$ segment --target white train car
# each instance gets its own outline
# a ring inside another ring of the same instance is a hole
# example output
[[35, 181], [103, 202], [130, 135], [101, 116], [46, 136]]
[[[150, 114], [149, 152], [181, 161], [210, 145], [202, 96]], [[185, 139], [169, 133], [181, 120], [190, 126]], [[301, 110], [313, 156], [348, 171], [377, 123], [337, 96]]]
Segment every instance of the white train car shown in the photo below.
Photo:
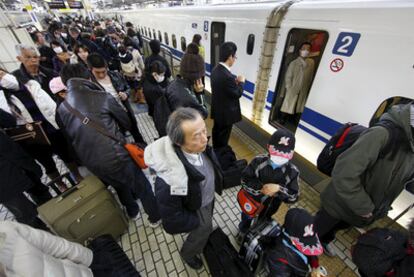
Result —
[[[246, 83], [241, 101], [243, 116], [270, 134], [278, 127], [283, 126], [295, 132], [297, 139], [296, 152], [315, 165], [318, 155], [327, 141], [344, 122], [357, 122], [367, 126], [372, 116], [383, 101], [390, 98], [399, 96], [414, 99], [414, 32], [414, 0], [304, 0], [302, 1], [274, 1], [270, 3], [238, 4], [136, 10], [113, 13], [109, 12], [101, 13], [102, 16], [121, 16], [123, 22], [130, 21], [137, 26], [146, 40], [157, 38], [162, 42], [163, 47], [169, 50], [178, 62], [182, 56], [186, 46], [191, 40], [194, 34], [201, 34], [206, 52], [205, 60], [207, 78], [218, 60], [218, 48], [223, 41], [233, 41], [238, 45], [237, 60], [232, 70], [233, 74], [246, 76]], [[287, 121], [280, 120], [280, 110], [286, 70], [290, 62], [297, 57], [298, 49], [303, 41], [310, 41], [312, 45], [312, 56], [315, 66], [313, 80], [308, 93], [304, 112], [289, 117]], [[413, 198], [406, 193], [401, 198], [395, 210], [400, 212]]]

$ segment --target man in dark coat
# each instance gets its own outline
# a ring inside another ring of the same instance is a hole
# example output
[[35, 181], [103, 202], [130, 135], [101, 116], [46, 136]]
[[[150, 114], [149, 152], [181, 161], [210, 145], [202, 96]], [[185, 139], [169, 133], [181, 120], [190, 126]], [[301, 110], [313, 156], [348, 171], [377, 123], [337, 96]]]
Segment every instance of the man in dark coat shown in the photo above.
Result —
[[17, 58], [21, 63], [20, 68], [11, 73], [17, 78], [20, 83], [25, 84], [31, 80], [36, 80], [40, 84], [42, 89], [47, 92], [52, 99], [56, 99], [54, 94], [50, 91], [49, 84], [50, 80], [58, 75], [52, 70], [46, 67], [40, 66], [40, 54], [36, 48], [32, 46], [22, 45], [24, 44], [19, 44], [16, 46]]
[[[37, 212], [36, 207], [46, 202], [52, 198], [46, 187], [40, 181], [42, 174], [42, 170], [30, 156], [17, 144], [13, 141], [0, 129], [0, 179], [2, 180], [0, 184], [0, 202], [13, 213], [17, 221], [31, 226], [37, 228], [48, 230], [44, 223], [37, 217]], [[0, 109], [0, 122], [1, 126], [6, 126], [10, 127], [10, 117], [5, 118], [6, 112]], [[26, 191], [37, 205], [34, 204], [22, 193]]]
[[114, 97], [124, 110], [127, 114], [131, 121], [131, 128], [130, 130], [131, 134], [134, 138], [135, 142], [144, 143], [145, 142], [138, 128], [138, 124], [136, 120], [134, 112], [128, 100], [130, 92], [130, 88], [128, 84], [121, 74], [118, 72], [108, 70], [107, 64], [105, 60], [101, 55], [97, 53], [89, 54], [87, 60], [91, 73], [92, 71], [92, 80], [104, 88], [104, 90]]
[[[365, 131], [352, 146], [337, 158], [332, 174], [331, 182], [321, 194], [321, 210], [317, 213], [315, 223], [316, 229], [328, 255], [335, 255], [334, 251], [329, 244], [334, 238], [337, 231], [351, 226], [364, 227], [387, 215], [393, 202], [403, 190], [406, 183], [413, 177], [414, 151], [414, 104], [402, 104], [394, 106], [381, 117], [381, 121], [388, 121], [398, 127], [400, 131], [394, 130], [398, 134], [390, 134], [389, 130], [381, 126], [374, 126]], [[394, 148], [382, 157], [379, 155], [388, 142], [391, 136], [397, 140], [393, 142]]]
[[[130, 129], [131, 121], [127, 114], [112, 96], [102, 90], [100, 86], [86, 79], [76, 78], [73, 75], [86, 76], [81, 72], [72, 72], [72, 76], [61, 76], [68, 89], [66, 100], [58, 107], [58, 112], [65, 127], [67, 135], [71, 140], [74, 148], [82, 162], [90, 171], [101, 179], [105, 184], [113, 186], [117, 192], [121, 202], [126, 208], [128, 214], [132, 219], [138, 215], [139, 209], [135, 199], [140, 199], [151, 223], [150, 227], [155, 227], [160, 218], [154, 195], [149, 182], [142, 171], [132, 160], [123, 145], [103, 134], [77, 117], [74, 113], [68, 110], [66, 102], [91, 120], [98, 124], [115, 138], [125, 143], [124, 131]], [[66, 73], [70, 74], [69, 69]]]
[[165, 93], [165, 89], [159, 84], [164, 81], [166, 68], [160, 61], [154, 61], [150, 66], [150, 73], [146, 75], [143, 86], [143, 91], [148, 107], [148, 113], [152, 118], [154, 115], [154, 107], [157, 100]]
[[212, 229], [212, 221], [215, 192], [222, 194], [222, 175], [220, 167], [211, 147], [208, 146], [207, 131], [204, 120], [196, 110], [191, 108], [180, 108], [172, 113], [167, 124], [167, 136], [159, 139], [148, 146], [145, 151], [145, 160], [148, 166], [156, 172], [155, 191], [164, 229], [170, 234], [189, 233], [180, 252], [182, 258], [191, 268], [198, 269], [202, 268], [202, 262], [198, 256], [202, 253]]
[[230, 70], [231, 66], [235, 63], [237, 47], [233, 42], [225, 42], [220, 47], [220, 62], [213, 70], [211, 76], [212, 99], [211, 104], [211, 117], [214, 121], [214, 124], [212, 132], [213, 146], [215, 148], [227, 147], [231, 132], [232, 125], [242, 119], [239, 100], [242, 95], [245, 78], [241, 76], [234, 78]]
[[166, 68], [164, 81], [159, 84], [164, 88], [168, 86], [169, 80], [172, 74], [168, 63], [165, 58], [160, 55], [159, 54], [161, 50], [161, 48], [160, 41], [154, 39], [149, 42], [152, 54], [145, 59], [145, 72], [148, 74], [150, 71], [150, 66], [153, 62], [157, 60], [161, 62]]
[[38, 48], [40, 55], [40, 65], [49, 69], [53, 70], [53, 59], [56, 55], [52, 48], [47, 45], [46, 42], [44, 35], [40, 31], [36, 31], [32, 36], [34, 41]]

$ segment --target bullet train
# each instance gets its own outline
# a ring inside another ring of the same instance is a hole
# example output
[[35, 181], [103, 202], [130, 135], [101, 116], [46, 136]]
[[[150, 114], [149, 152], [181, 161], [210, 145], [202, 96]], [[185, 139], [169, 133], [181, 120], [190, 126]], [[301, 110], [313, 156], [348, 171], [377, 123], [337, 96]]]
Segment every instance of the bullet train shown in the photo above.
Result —
[[[304, 0], [302, 1], [274, 1], [267, 3], [198, 6], [97, 13], [103, 17], [119, 17], [124, 23], [130, 21], [137, 27], [146, 41], [156, 38], [160, 40], [164, 48], [171, 53], [174, 60], [178, 63], [184, 52], [186, 44], [190, 43], [194, 34], [202, 35], [202, 44], [205, 49], [205, 60], [208, 89], [208, 81], [211, 71], [218, 62], [219, 45], [225, 41], [233, 41], [238, 45], [237, 60], [232, 69], [233, 75], [243, 75], [247, 78], [241, 103], [243, 116], [270, 134], [277, 128], [283, 126], [295, 132], [297, 139], [296, 152], [314, 164], [321, 150], [329, 139], [342, 124], [348, 122], [357, 122], [367, 126], [372, 116], [383, 101], [393, 97], [414, 98], [414, 52], [412, 48], [414, 44], [414, 1], [406, 0], [341, 0]], [[313, 60], [314, 67], [306, 97], [306, 102], [303, 111], [296, 114], [289, 115], [286, 120], [280, 120], [283, 115], [280, 111], [285, 96], [285, 74], [290, 63], [298, 57], [298, 49], [303, 42], [311, 42], [311, 52], [308, 58]]]
[[[368, 126], [372, 117], [380, 115], [385, 103], [396, 102], [406, 98], [414, 100], [414, 32], [414, 1], [405, 0], [303, 0], [299, 1], [274, 1], [266, 3], [255, 3], [167, 8], [98, 13], [98, 16], [119, 18], [124, 22], [130, 21], [138, 28], [146, 41], [156, 38], [160, 40], [165, 50], [169, 52], [175, 64], [179, 63], [187, 45], [195, 34], [200, 34], [205, 51], [206, 87], [208, 91], [210, 72], [218, 62], [220, 44], [225, 41], [233, 41], [238, 45], [237, 60], [232, 69], [233, 75], [244, 75], [246, 79], [241, 105], [244, 119], [266, 133], [271, 134], [276, 128], [285, 127], [295, 132], [296, 140], [296, 153], [312, 164], [316, 164], [317, 157], [329, 139], [341, 125], [347, 122], [355, 122]], [[298, 57], [300, 45], [304, 42], [311, 42], [310, 58], [314, 66], [310, 82], [307, 88], [304, 110], [284, 118], [281, 110], [286, 94], [286, 75], [289, 64]], [[393, 219], [413, 201], [413, 195], [404, 191], [394, 203], [389, 215]], [[414, 215], [412, 211], [401, 218], [405, 222]]]

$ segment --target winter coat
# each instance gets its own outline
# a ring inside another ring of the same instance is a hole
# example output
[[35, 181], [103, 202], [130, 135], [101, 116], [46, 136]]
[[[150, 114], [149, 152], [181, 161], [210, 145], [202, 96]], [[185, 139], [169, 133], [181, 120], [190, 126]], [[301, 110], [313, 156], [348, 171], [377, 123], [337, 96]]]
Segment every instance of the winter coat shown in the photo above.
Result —
[[4, 132], [0, 130], [0, 179], [2, 180], [0, 184], [0, 203], [15, 197], [33, 186], [31, 179], [26, 175], [28, 174], [38, 179], [40, 179], [42, 175], [42, 171], [39, 165], [16, 143], [7, 135]]
[[51, 69], [45, 67], [39, 66], [39, 75], [35, 78], [29, 74], [23, 64], [21, 64], [20, 68], [12, 72], [12, 73], [17, 79], [20, 83], [25, 84], [29, 81], [31, 80], [35, 80], [40, 83], [41, 88], [55, 101], [56, 97], [51, 91], [49, 85], [50, 81], [55, 77], [58, 77], [58, 74]]
[[155, 115], [154, 114], [154, 106], [159, 97], [165, 93], [165, 89], [156, 82], [154, 78], [150, 75], [151, 76], [147, 76], [144, 82], [143, 87], [143, 91], [145, 98], [146, 101], [148, 105], [148, 114], [151, 116]]
[[53, 70], [53, 64], [52, 60], [56, 55], [52, 48], [45, 45], [43, 45], [38, 47], [39, 52], [41, 56], [41, 58], [43, 58], [46, 60], [40, 61], [40, 65], [49, 69]]
[[[27, 89], [35, 103], [45, 119], [56, 129], [60, 129], [58, 125], [55, 117], [57, 104], [42, 88], [38, 82], [34, 80], [29, 80], [25, 83], [24, 87], [20, 87], [20, 89]], [[7, 90], [11, 103], [17, 107], [20, 113], [21, 117], [16, 118], [19, 125], [33, 122], [34, 121], [32, 117], [27, 109], [21, 101], [14, 95], [12, 90]], [[4, 109], [5, 106], [0, 106], [0, 108]], [[8, 104], [6, 103], [0, 103], [0, 105]]]
[[290, 63], [287, 71], [285, 77], [285, 90], [283, 90], [284, 94], [284, 99], [281, 107], [281, 111], [288, 114], [303, 113], [315, 69], [314, 60], [310, 59], [311, 58], [303, 59], [302, 57], [298, 57]]
[[0, 221], [0, 260], [5, 269], [7, 276], [23, 276], [27, 277], [50, 276], [63, 276], [92, 277], [92, 272], [88, 267], [92, 263], [93, 255], [92, 251], [79, 244], [71, 242], [42, 230], [35, 229], [23, 224], [9, 221]]
[[279, 168], [273, 169], [268, 156], [256, 156], [242, 172], [243, 187], [245, 187], [259, 202], [262, 195], [260, 192], [264, 185], [270, 183], [278, 184], [284, 188], [287, 188], [286, 193], [278, 193], [275, 199], [283, 201], [287, 203], [292, 203], [297, 201], [299, 194], [299, 186], [298, 181], [299, 175], [299, 171], [296, 166], [289, 162]]
[[155, 61], [160, 61], [166, 68], [165, 75], [165, 79], [160, 85], [165, 88], [168, 86], [169, 78], [170, 78], [172, 74], [171, 73], [170, 67], [168, 63], [165, 58], [159, 55], [151, 55], [146, 58], [145, 59], [144, 64], [145, 62], [145, 72], [146, 74], [150, 74], [150, 65]]
[[[398, 138], [403, 140], [396, 146], [395, 151], [390, 151], [383, 157], [379, 157], [380, 152], [388, 142], [389, 136], [388, 130], [381, 126], [372, 127], [365, 131], [351, 147], [337, 158], [332, 174], [332, 180], [325, 190], [321, 194], [321, 206], [333, 217], [345, 221], [353, 226], [362, 227], [367, 225], [378, 219], [386, 216], [394, 200], [398, 197], [413, 174], [414, 154], [414, 141], [412, 129], [410, 122], [410, 104], [394, 106], [389, 112], [384, 114], [380, 119], [390, 121], [402, 129]], [[360, 216], [373, 213], [373, 217], [367, 218]]]
[[131, 121], [127, 114], [113, 97], [108, 93], [104, 91], [96, 84], [84, 79], [73, 78], [68, 81], [68, 93], [66, 99], [58, 108], [58, 113], [65, 127], [66, 133], [72, 142], [72, 145], [83, 164], [98, 177], [102, 178], [120, 170], [126, 166], [131, 160], [128, 153], [123, 146], [106, 136], [100, 133], [90, 126], [84, 124], [74, 115], [67, 110], [63, 103], [67, 101], [70, 105], [95, 122], [99, 124], [108, 132], [122, 141], [126, 141], [122, 132], [131, 128]]
[[213, 70], [211, 77], [212, 98], [211, 101], [211, 118], [215, 120], [215, 124], [219, 124], [222, 126], [227, 126], [235, 123], [241, 121], [242, 117], [241, 113], [239, 100], [242, 95], [244, 82], [237, 84], [235, 78], [230, 71], [220, 64], [218, 64]]
[[[162, 225], [167, 233], [171, 234], [186, 233], [191, 231], [198, 227], [199, 223], [197, 212], [201, 207], [202, 199], [200, 182], [204, 181], [204, 176], [192, 165], [188, 161], [179, 147], [173, 146], [168, 137], [163, 137], [152, 144], [148, 145], [145, 151], [145, 160], [148, 166], [156, 172], [157, 177], [155, 181], [155, 194], [162, 221]], [[222, 191], [222, 175], [220, 167], [211, 147], [207, 146], [205, 153], [212, 163], [214, 168], [215, 176], [215, 190], [220, 195]]]
[[208, 116], [208, 111], [205, 102], [204, 97], [204, 93], [195, 93], [191, 87], [190, 89], [186, 81], [187, 80], [177, 77], [177, 79], [170, 83], [170, 84], [167, 88], [166, 95], [171, 111], [173, 111], [181, 107], [190, 107], [195, 109], [199, 111], [201, 115], [205, 118]]

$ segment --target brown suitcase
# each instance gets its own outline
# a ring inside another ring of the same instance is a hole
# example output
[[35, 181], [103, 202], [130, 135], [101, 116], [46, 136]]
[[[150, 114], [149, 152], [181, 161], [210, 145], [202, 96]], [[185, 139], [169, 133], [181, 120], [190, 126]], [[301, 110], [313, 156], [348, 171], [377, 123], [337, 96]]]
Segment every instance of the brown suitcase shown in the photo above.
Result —
[[118, 203], [113, 196], [96, 176], [88, 176], [77, 185], [58, 196], [38, 207], [38, 212], [41, 219], [57, 234], [69, 240], [83, 244], [88, 240], [93, 239], [104, 234], [111, 234], [113, 238], [117, 239], [120, 235], [124, 233], [128, 226], [128, 222]]

